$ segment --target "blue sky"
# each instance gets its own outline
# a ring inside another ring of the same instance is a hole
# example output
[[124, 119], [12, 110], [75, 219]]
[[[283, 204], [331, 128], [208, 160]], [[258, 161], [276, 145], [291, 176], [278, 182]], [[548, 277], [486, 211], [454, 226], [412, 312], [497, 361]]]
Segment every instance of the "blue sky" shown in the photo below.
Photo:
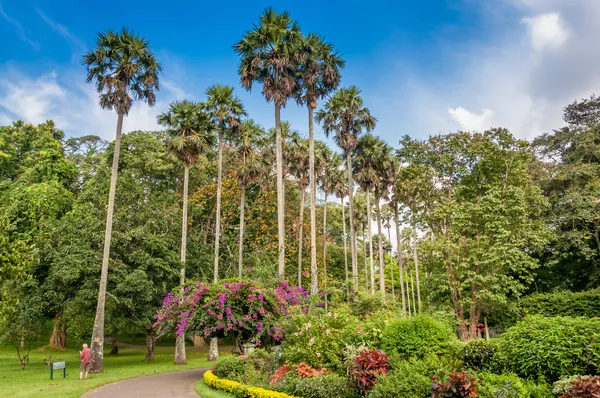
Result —
[[[486, 0], [374, 1], [268, 2], [116, 1], [90, 2], [80, 1], [0, 0], [0, 120], [0, 125], [19, 118], [34, 123], [53, 118], [69, 135], [97, 134], [109, 139], [114, 136], [115, 115], [98, 108], [93, 88], [84, 82], [84, 69], [80, 64], [81, 53], [93, 47], [96, 32], [126, 26], [148, 38], [164, 70], [157, 104], [153, 109], [137, 104], [126, 122], [126, 130], [156, 128], [155, 115], [167, 108], [170, 101], [183, 98], [202, 99], [204, 90], [214, 83], [233, 84], [254, 119], [269, 128], [273, 123], [272, 105], [266, 103], [258, 91], [247, 92], [240, 87], [236, 71], [238, 60], [231, 47], [252, 25], [266, 6], [288, 11], [300, 24], [303, 31], [319, 33], [335, 45], [346, 61], [342, 85], [356, 85], [363, 90], [365, 104], [379, 120], [376, 133], [395, 146], [404, 133], [421, 139], [433, 134], [459, 130], [480, 130], [495, 126], [507, 127], [517, 135], [527, 138], [560, 126], [561, 108], [573, 100], [593, 93], [600, 82], [600, 49], [595, 45], [596, 27], [600, 21], [600, 2], [595, 0]], [[306, 133], [306, 111], [291, 103], [281, 115], [302, 133]]]

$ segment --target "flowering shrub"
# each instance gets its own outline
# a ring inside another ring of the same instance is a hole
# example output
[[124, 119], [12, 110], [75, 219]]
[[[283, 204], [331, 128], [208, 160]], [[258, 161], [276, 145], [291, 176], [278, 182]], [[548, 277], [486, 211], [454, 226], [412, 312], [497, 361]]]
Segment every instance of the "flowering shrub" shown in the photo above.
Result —
[[321, 369], [314, 368], [309, 365], [305, 363], [301, 363], [297, 365], [297, 372], [299, 377], [304, 378], [309, 378], [316, 377], [322, 375], [326, 375], [328, 372], [326, 368], [319, 368]]
[[448, 373], [449, 380], [443, 383], [438, 376], [431, 376], [432, 381], [431, 388], [432, 394], [431, 398], [469, 398], [478, 396], [477, 389], [477, 380], [475, 377], [469, 376], [468, 372], [459, 372], [455, 371], [449, 374]]
[[219, 378], [210, 371], [204, 373], [204, 383], [211, 388], [231, 393], [237, 397], [248, 398], [295, 398], [287, 394], [256, 387], [250, 387], [234, 381]]
[[383, 352], [379, 350], [365, 350], [353, 359], [354, 367], [352, 373], [354, 385], [363, 395], [367, 395], [372, 388], [373, 388], [379, 377], [386, 374], [389, 365], [388, 356]]
[[313, 367], [326, 367], [335, 370], [340, 370], [344, 368], [343, 350], [346, 344], [361, 343], [361, 338], [364, 334], [356, 318], [346, 312], [332, 312], [326, 313], [320, 312], [315, 314], [290, 317], [285, 324], [287, 332], [282, 347], [285, 358], [289, 363], [296, 364], [304, 362]]
[[158, 336], [174, 330], [179, 336], [188, 330], [200, 331], [205, 338], [230, 336], [238, 346], [246, 342], [255, 342], [259, 345], [261, 337], [268, 335], [277, 342], [283, 338], [284, 329], [278, 323], [279, 317], [289, 314], [290, 307], [300, 305], [307, 292], [283, 282], [273, 291], [250, 281], [232, 281], [210, 286], [195, 283], [186, 287], [181, 294], [171, 292], [164, 298], [162, 307], [157, 313], [155, 326]]
[[278, 368], [273, 375], [270, 380], [269, 384], [271, 385], [279, 383], [283, 378], [291, 369], [291, 368], [288, 364], [284, 364], [284, 365]]

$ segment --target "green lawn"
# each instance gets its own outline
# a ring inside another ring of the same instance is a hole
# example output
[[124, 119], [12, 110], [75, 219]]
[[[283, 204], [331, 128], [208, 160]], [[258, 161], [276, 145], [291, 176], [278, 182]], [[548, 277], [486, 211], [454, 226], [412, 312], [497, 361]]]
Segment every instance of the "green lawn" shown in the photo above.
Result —
[[[79, 397], [82, 393], [104, 384], [122, 379], [172, 371], [195, 368], [208, 367], [212, 365], [206, 359], [206, 352], [191, 350], [187, 352], [188, 366], [173, 366], [173, 359], [174, 349], [170, 347], [161, 347], [157, 348], [154, 362], [144, 362], [144, 349], [132, 349], [120, 348], [117, 356], [108, 355], [111, 348], [108, 344], [105, 354], [105, 374], [89, 375], [88, 380], [79, 381], [79, 361], [78, 350], [69, 349], [64, 351], [47, 351], [41, 352], [32, 350], [29, 364], [25, 370], [21, 370], [14, 347], [0, 347], [0, 395], [7, 397], [43, 397], [47, 398], [58, 397]], [[43, 362], [51, 354], [53, 361], [67, 361], [67, 377], [63, 379], [61, 373], [55, 376], [52, 382], [49, 377], [49, 371], [45, 370]], [[215, 395], [215, 397], [225, 397], [228, 395]]]
[[207, 386], [201, 378], [195, 385], [195, 390], [201, 398], [232, 398], [235, 396], [224, 391], [215, 390]]

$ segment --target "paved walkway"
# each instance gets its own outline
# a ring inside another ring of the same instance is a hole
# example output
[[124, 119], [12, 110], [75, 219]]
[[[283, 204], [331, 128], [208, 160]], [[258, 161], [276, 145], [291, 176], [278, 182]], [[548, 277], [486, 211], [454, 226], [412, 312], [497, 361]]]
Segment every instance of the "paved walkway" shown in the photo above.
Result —
[[144, 398], [198, 398], [198, 394], [194, 391], [194, 385], [203, 375], [209, 368], [171, 372], [149, 376], [139, 377], [116, 382], [105, 385], [82, 395], [82, 398], [102, 398], [106, 397], [115, 398], [133, 398], [137, 397]]

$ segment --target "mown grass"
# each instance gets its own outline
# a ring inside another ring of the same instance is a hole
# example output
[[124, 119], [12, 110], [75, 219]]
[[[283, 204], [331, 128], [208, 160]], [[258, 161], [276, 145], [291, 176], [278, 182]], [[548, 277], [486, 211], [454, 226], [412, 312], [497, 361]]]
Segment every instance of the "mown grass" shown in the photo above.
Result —
[[[191, 350], [187, 352], [188, 366], [177, 366], [173, 364], [173, 347], [157, 347], [155, 355], [155, 359], [152, 363], [144, 361], [144, 349], [138, 348], [120, 348], [117, 356], [108, 355], [111, 348], [109, 344], [105, 352], [105, 372], [101, 374], [90, 374], [87, 380], [79, 381], [79, 360], [78, 349], [68, 349], [63, 351], [31, 350], [29, 365], [23, 371], [19, 364], [15, 349], [11, 347], [0, 347], [0, 397], [43, 397], [47, 398], [60, 397], [79, 397], [85, 392], [107, 383], [123, 379], [173, 371], [211, 366], [206, 357], [206, 352]], [[52, 355], [52, 361], [66, 361], [67, 367], [67, 376], [63, 380], [62, 371], [57, 372], [51, 382], [49, 375], [49, 370], [45, 370], [44, 359]], [[217, 395], [214, 397], [226, 397]]]
[[195, 390], [201, 398], [232, 398], [235, 396], [226, 392], [213, 389], [206, 385], [201, 378], [195, 385]]

